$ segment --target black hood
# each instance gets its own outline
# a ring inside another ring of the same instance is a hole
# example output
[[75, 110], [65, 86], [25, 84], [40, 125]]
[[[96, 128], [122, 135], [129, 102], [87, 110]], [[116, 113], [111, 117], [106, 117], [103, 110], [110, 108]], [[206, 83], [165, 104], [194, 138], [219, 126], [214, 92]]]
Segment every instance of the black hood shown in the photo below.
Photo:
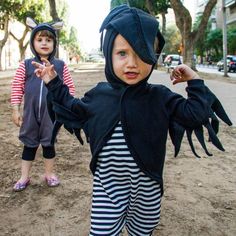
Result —
[[[159, 30], [159, 24], [156, 18], [141, 10], [133, 7], [129, 7], [126, 5], [122, 5], [115, 8], [110, 12], [101, 25], [100, 32], [102, 32], [101, 39], [101, 47], [103, 51], [106, 61], [105, 71], [106, 75], [108, 81], [113, 84], [117, 84], [117, 82], [122, 83], [115, 75], [113, 71], [112, 62], [112, 52], [113, 44], [115, 39], [118, 34], [122, 35], [128, 42], [140, 58], [146, 63], [154, 66], [157, 62], [159, 56], [164, 46], [165, 41]], [[159, 45], [157, 51], [154, 50], [154, 46], [156, 38], [158, 39]], [[106, 30], [104, 37], [104, 30]], [[145, 81], [148, 79], [147, 77]]]
[[35, 36], [37, 32], [44, 30], [47, 30], [51, 32], [54, 36], [53, 41], [54, 39], [54, 47], [52, 52], [49, 56], [48, 60], [49, 60], [55, 56], [56, 50], [57, 41], [56, 38], [56, 33], [54, 29], [50, 24], [46, 23], [42, 23], [40, 24], [39, 24], [32, 30], [30, 38], [30, 47], [33, 54], [40, 60], [39, 56], [35, 50], [34, 46], [33, 45], [33, 41]]

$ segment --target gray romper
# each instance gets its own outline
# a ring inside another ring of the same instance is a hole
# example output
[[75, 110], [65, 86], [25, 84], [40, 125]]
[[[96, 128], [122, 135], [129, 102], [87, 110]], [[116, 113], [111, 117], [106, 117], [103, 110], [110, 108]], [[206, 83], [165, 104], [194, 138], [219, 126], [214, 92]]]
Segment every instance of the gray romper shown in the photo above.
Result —
[[[25, 73], [26, 73], [24, 97], [23, 122], [21, 128], [20, 127], [19, 139], [23, 142], [25, 146], [33, 148], [37, 147], [41, 144], [43, 146], [51, 146], [51, 143], [50, 143], [53, 125], [48, 113], [47, 106], [46, 95], [47, 97], [47, 89], [45, 85], [41, 79], [36, 76], [34, 72], [35, 68], [31, 63], [33, 60], [37, 60], [38, 59], [34, 58], [30, 59], [25, 59]], [[51, 62], [55, 67], [55, 69], [60, 77], [63, 78], [64, 61], [56, 59], [52, 59]]]

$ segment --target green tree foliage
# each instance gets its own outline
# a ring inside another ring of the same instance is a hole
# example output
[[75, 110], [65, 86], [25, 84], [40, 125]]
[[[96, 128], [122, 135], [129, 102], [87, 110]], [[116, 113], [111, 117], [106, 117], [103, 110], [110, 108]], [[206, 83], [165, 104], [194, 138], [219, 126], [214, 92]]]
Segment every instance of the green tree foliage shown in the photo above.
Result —
[[63, 18], [64, 26], [62, 30], [60, 30], [59, 40], [60, 44], [64, 46], [69, 54], [69, 57], [75, 57], [79, 55], [81, 56], [81, 52], [78, 41], [78, 35], [77, 30], [73, 27], [69, 28], [67, 25], [68, 13], [68, 5], [66, 1], [64, 0], [57, 0], [59, 1], [52, 0], [48, 0], [50, 10], [50, 14], [53, 20], [55, 21]]
[[[206, 56], [205, 53], [207, 49], [206, 43], [205, 42], [208, 34], [210, 30], [210, 26], [211, 28], [209, 21], [208, 24], [205, 30], [204, 37], [203, 35], [203, 40], [198, 40], [195, 45], [195, 54], [200, 56], [202, 58]], [[193, 30], [196, 31], [197, 31], [200, 23], [202, 19], [202, 14], [200, 15], [198, 15], [193, 25]]]
[[[221, 59], [223, 56], [223, 40], [222, 29], [218, 28], [214, 30], [210, 30], [210, 26], [209, 26], [205, 33], [204, 40], [196, 42], [196, 54], [202, 56], [200, 57], [205, 57], [208, 51], [210, 53], [213, 61], [217, 61]], [[233, 27], [229, 27], [227, 30], [227, 44], [228, 54], [236, 55], [236, 44], [235, 40], [236, 34], [236, 28], [235, 26]]]
[[11, 36], [18, 42], [20, 54], [20, 60], [23, 60], [25, 57], [25, 52], [29, 43], [29, 41], [28, 40], [25, 44], [25, 39], [30, 29], [24, 24], [27, 17], [31, 17], [32, 18], [38, 22], [40, 22], [44, 21], [44, 17], [45, 17], [42, 13], [44, 9], [45, 5], [45, 0], [32, 0], [30, 1], [26, 0], [22, 0], [22, 3], [18, 10], [14, 14], [14, 19], [15, 19], [25, 25], [25, 29], [21, 37], [19, 38], [16, 37], [14, 33], [15, 32], [10, 31]]
[[[34, 19], [37, 23], [46, 22], [51, 22], [57, 19], [55, 17], [63, 20], [64, 24], [63, 28], [60, 32], [60, 39], [59, 37], [60, 44], [64, 45], [64, 47], [73, 48], [75, 53], [80, 53], [77, 37], [71, 40], [70, 35], [70, 29], [67, 25], [68, 11], [68, 3], [64, 0], [58, 0], [53, 2], [56, 3], [51, 5], [58, 8], [51, 11], [49, 3], [49, 0], [4, 0], [0, 5], [0, 23], [3, 29], [4, 24], [4, 36], [2, 40], [0, 40], [0, 58], [2, 53], [2, 49], [4, 46], [10, 34], [19, 44], [20, 60], [24, 59], [26, 49], [29, 43], [30, 42], [25, 40], [30, 30], [25, 24], [26, 17], [30, 17]], [[10, 19], [20, 22], [25, 25], [25, 29], [20, 37], [15, 35], [15, 33], [12, 29], [8, 29], [8, 25]], [[2, 70], [1, 59], [0, 61], [0, 70]], [[54, 14], [56, 11], [56, 15]]]
[[170, 0], [170, 2], [175, 14], [176, 24], [180, 31], [182, 37], [183, 47], [183, 59], [184, 63], [190, 66], [194, 69], [196, 69], [195, 66], [195, 62], [194, 57], [193, 57], [196, 44], [196, 42], [201, 41], [203, 41], [209, 18], [210, 18], [211, 14], [211, 13], [217, 2], [217, 0], [210, 0], [206, 1], [206, 4], [200, 21], [197, 29], [194, 29], [192, 25], [192, 18], [188, 10], [183, 4], [181, 0]]
[[82, 55], [80, 47], [78, 41], [78, 33], [76, 28], [71, 26], [69, 36], [65, 35], [66, 36], [62, 37], [62, 44], [65, 45], [66, 49], [69, 54], [70, 59], [71, 58], [79, 56], [77, 55], [81, 56]]
[[158, 0], [160, 1], [154, 0], [145, 0], [146, 6], [148, 10], [149, 13], [155, 16], [160, 15], [161, 15], [162, 21], [162, 33], [165, 37], [166, 29], [166, 15], [168, 12], [168, 8], [171, 8], [170, 1], [171, 0]]
[[234, 27], [230, 27], [227, 32], [228, 44], [228, 54], [236, 55], [236, 39], [235, 41], [236, 37], [236, 26], [232, 26]]
[[26, 17], [30, 17], [34, 19], [38, 22], [41, 22], [45, 20], [45, 16], [41, 13], [44, 11], [45, 5], [45, 0], [30, 0], [32, 1], [25, 0], [20, 1], [22, 2], [21, 6], [18, 9], [14, 14], [14, 18], [18, 21], [24, 24], [25, 22]]
[[[213, 57], [215, 60], [216, 61], [222, 58], [223, 56], [223, 40], [222, 29], [214, 29], [216, 30], [209, 31], [207, 35], [207, 37], [204, 43], [205, 43], [207, 49], [211, 50], [212, 53], [213, 51]], [[235, 42], [236, 34], [236, 28], [235, 26], [233, 27], [229, 27], [227, 30], [227, 44], [228, 54], [235, 55], [236, 55], [236, 40]]]
[[[3, 28], [4, 32], [4, 36], [2, 40], [0, 42], [0, 59], [2, 55], [2, 49], [4, 46], [10, 34], [18, 41], [21, 55], [23, 55], [25, 49], [27, 45], [23, 45], [24, 38], [26, 37], [28, 30], [26, 28], [21, 39], [19, 39], [15, 37], [13, 32], [12, 32], [8, 29], [9, 21], [13, 19], [18, 21], [24, 23], [25, 21], [26, 16], [30, 16], [34, 18], [39, 15], [38, 13], [42, 12], [43, 6], [41, 3], [44, 0], [33, 0], [29, 1], [25, 0], [5, 0], [1, 2], [0, 9], [0, 18], [5, 20], [4, 21], [4, 26]], [[2, 70], [1, 59], [0, 60], [0, 70]]]
[[127, 0], [111, 0], [110, 7], [110, 9], [112, 9], [117, 6], [124, 4], [129, 4], [129, 1]]
[[165, 38], [166, 42], [164, 50], [166, 54], [176, 54], [178, 51], [180, 47], [181, 43], [181, 35], [178, 29], [174, 26], [175, 25], [168, 27], [166, 30], [166, 36]]
[[220, 29], [216, 29], [214, 30], [209, 30], [207, 33], [206, 40], [204, 42], [206, 50], [206, 52], [209, 51], [212, 57], [213, 62], [214, 61], [218, 61], [222, 56], [222, 49], [223, 41], [222, 30]]
[[[209, 20], [206, 28], [204, 33], [203, 40], [198, 40], [195, 45], [195, 54], [199, 55], [201, 58], [205, 57], [209, 54], [211, 55], [211, 59], [214, 61], [218, 61], [222, 56], [222, 30], [220, 29], [211, 30], [211, 21]], [[202, 15], [198, 16], [194, 24], [193, 29], [197, 31], [198, 28], [202, 18]]]
[[147, 12], [149, 12], [149, 11], [146, 4], [146, 0], [138, 0], [140, 1], [134, 0], [111, 0], [111, 9], [112, 9], [117, 6], [124, 4], [126, 4], [132, 7], [135, 7], [143, 10]]

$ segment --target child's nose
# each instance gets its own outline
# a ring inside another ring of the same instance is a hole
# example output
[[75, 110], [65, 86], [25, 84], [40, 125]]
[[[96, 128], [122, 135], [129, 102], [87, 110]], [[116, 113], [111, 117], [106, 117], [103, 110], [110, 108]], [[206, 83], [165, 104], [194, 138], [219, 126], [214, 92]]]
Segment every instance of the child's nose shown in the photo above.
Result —
[[137, 67], [137, 58], [138, 60], [137, 55], [131, 55], [129, 58], [128, 62], [128, 66], [131, 67]]

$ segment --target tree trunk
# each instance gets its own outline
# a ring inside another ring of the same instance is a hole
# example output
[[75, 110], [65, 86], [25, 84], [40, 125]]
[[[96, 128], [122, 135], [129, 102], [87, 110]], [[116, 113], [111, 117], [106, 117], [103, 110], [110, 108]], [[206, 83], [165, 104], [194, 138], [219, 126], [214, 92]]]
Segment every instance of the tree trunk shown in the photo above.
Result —
[[194, 60], [194, 45], [192, 37], [191, 36], [188, 38], [184, 38], [183, 41], [183, 46], [184, 44], [183, 51], [183, 63], [187, 65], [193, 69], [196, 70], [196, 66]]
[[162, 33], [164, 37], [166, 33], [166, 13], [161, 13], [162, 19]]
[[8, 30], [9, 21], [9, 17], [7, 14], [4, 18], [4, 35], [2, 40], [0, 40], [0, 71], [4, 70], [3, 69], [2, 64], [2, 50], [5, 45], [5, 44], [7, 41], [9, 33]]
[[30, 42], [25, 43], [27, 44], [23, 46], [23, 42], [22, 39], [19, 43], [20, 55], [20, 61], [23, 61], [25, 58], [25, 54], [27, 47], [29, 43]]
[[[153, 1], [150, 0], [146, 0], [146, 6], [150, 14], [156, 17], [156, 14], [153, 8]], [[166, 13], [168, 12], [162, 12], [160, 13], [162, 17], [162, 34], [165, 35], [166, 29]]]
[[[56, 8], [56, 4], [55, 0], [47, 0], [49, 1], [50, 9], [50, 14], [54, 22], [59, 21], [60, 19], [57, 12]], [[58, 59], [59, 55], [59, 31], [56, 31], [57, 43], [56, 47], [56, 51], [55, 55]]]
[[155, 12], [153, 8], [153, 4], [151, 0], [146, 0], [146, 6], [148, 10], [151, 15], [155, 16]]
[[49, 0], [50, 10], [50, 15], [52, 18], [54, 22], [55, 20], [55, 22], [60, 20], [60, 19], [57, 12], [56, 8], [56, 4], [55, 0]]
[[27, 26], [26, 27], [21, 38], [19, 39], [11, 32], [10, 31], [10, 35], [18, 42], [20, 54], [20, 61], [21, 61], [25, 59], [25, 52], [29, 43], [29, 40], [24, 46], [24, 41], [26, 37], [29, 30]]
[[192, 30], [192, 18], [188, 10], [183, 5], [181, 0], [170, 0], [171, 6], [173, 9], [175, 14], [176, 24], [180, 31], [182, 37], [183, 47], [183, 60], [185, 64], [190, 65], [190, 67], [196, 70], [194, 58], [194, 54], [195, 42], [199, 40], [203, 40], [204, 34], [207, 27], [207, 24], [212, 11], [217, 2], [217, 0], [209, 0], [206, 5], [203, 13], [201, 21], [197, 30], [193, 31]]

